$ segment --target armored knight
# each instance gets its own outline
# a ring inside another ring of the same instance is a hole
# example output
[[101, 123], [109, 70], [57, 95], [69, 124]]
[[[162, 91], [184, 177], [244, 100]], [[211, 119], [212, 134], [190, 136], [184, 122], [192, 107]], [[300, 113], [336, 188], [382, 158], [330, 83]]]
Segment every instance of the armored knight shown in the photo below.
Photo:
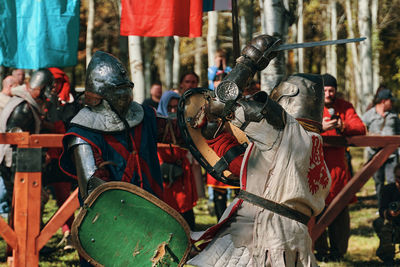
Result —
[[[157, 155], [157, 142], [163, 138], [163, 130], [169, 122], [164, 118], [156, 118], [156, 113], [153, 108], [141, 105], [133, 101], [133, 83], [129, 80], [127, 72], [119, 60], [110, 54], [99, 51], [94, 54], [89, 64], [86, 75], [85, 94], [85, 105], [71, 121], [69, 129], [63, 139], [64, 151], [60, 159], [60, 166], [68, 175], [77, 177], [80, 191], [81, 198], [85, 199], [94, 188], [105, 181], [121, 181], [131, 183], [140, 187], [162, 199], [163, 182], [161, 176], [159, 161]], [[171, 139], [167, 134], [164, 140], [168, 143]]]
[[[222, 216], [218, 224], [201, 233], [192, 233], [193, 240], [212, 240], [201, 253], [187, 262], [195, 266], [317, 266], [312, 250], [312, 241], [309, 235], [307, 225], [309, 218], [320, 213], [324, 206], [324, 202], [330, 186], [330, 179], [322, 152], [322, 139], [320, 135], [323, 109], [323, 83], [320, 75], [304, 74], [293, 75], [276, 87], [269, 96], [266, 92], [259, 92], [249, 98], [242, 97], [241, 92], [256, 71], [264, 69], [275, 55], [269, 52], [280, 41], [270, 36], [263, 35], [256, 38], [244, 49], [233, 70], [221, 83], [199, 112], [204, 113], [196, 117], [201, 119], [190, 125], [194, 128], [200, 129], [209, 144], [223, 134], [221, 123], [227, 120], [244, 131], [250, 143], [247, 148], [241, 164], [240, 181], [241, 191]], [[221, 151], [222, 144], [218, 147], [211, 147], [216, 151]]]
[[[63, 139], [63, 153], [60, 158], [60, 166], [63, 171], [78, 180], [79, 190], [79, 197], [82, 205], [84, 200], [92, 201], [96, 194], [91, 194], [95, 188], [100, 187], [98, 191], [106, 187], [108, 181], [118, 181], [122, 188], [126, 183], [126, 188], [139, 187], [150, 193], [154, 199], [163, 199], [163, 183], [157, 151], [157, 143], [162, 142], [182, 144], [177, 124], [168, 118], [156, 116], [156, 112], [152, 107], [139, 104], [133, 101], [133, 83], [129, 80], [127, 71], [119, 60], [106, 52], [97, 51], [93, 56], [87, 68], [85, 88], [85, 105], [71, 121], [70, 126]], [[96, 253], [104, 255], [103, 251], [91, 251], [90, 256], [86, 251], [80, 239], [75, 241], [81, 256], [88, 261], [81, 260], [81, 266], [89, 266], [93, 259], [97, 260]], [[115, 235], [103, 245], [115, 244], [111, 240], [119, 240]], [[132, 230], [139, 229], [142, 225], [138, 225], [132, 221]], [[157, 261], [151, 253], [146, 259]], [[117, 264], [112, 256], [108, 258], [113, 264]], [[126, 256], [132, 261], [132, 251]], [[113, 224], [113, 230], [120, 231], [118, 227]], [[116, 261], [122, 256], [116, 252]], [[102, 259], [99, 263], [109, 266]], [[119, 249], [116, 247], [110, 247], [114, 251]], [[125, 235], [123, 240], [119, 244], [126, 241]], [[103, 216], [108, 216], [111, 211]], [[109, 186], [116, 183], [108, 183]], [[130, 214], [123, 218], [129, 218]], [[153, 243], [149, 241], [147, 245]]]

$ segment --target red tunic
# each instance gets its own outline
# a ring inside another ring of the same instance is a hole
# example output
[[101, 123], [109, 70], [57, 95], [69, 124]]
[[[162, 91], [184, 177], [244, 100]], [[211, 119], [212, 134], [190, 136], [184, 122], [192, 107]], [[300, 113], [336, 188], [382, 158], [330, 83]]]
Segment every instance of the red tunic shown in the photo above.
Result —
[[[332, 182], [330, 190], [326, 200], [326, 205], [328, 205], [333, 199], [343, 188], [351, 178], [345, 156], [345, 147], [325, 147], [323, 148], [325, 160], [331, 175]], [[362, 121], [357, 114], [352, 104], [342, 99], [336, 99], [334, 105], [335, 115], [339, 115], [344, 125], [344, 129], [342, 134], [340, 134], [334, 129], [326, 131], [321, 134], [323, 136], [337, 136], [341, 135], [346, 136], [362, 135], [366, 134], [366, 128]], [[323, 118], [332, 118], [328, 110], [325, 106], [324, 109]]]
[[196, 204], [198, 198], [196, 189], [196, 185], [193, 176], [190, 163], [187, 157], [188, 150], [180, 149], [181, 148], [158, 147], [158, 156], [161, 165], [163, 162], [172, 163], [176, 163], [178, 160], [182, 162], [183, 172], [183, 176], [174, 182], [170, 186], [168, 183], [164, 182], [163, 200], [169, 205], [176, 210], [181, 213], [191, 210]]
[[[231, 148], [239, 144], [235, 137], [225, 131], [214, 139], [206, 141], [210, 147], [214, 149], [218, 156], [221, 157]], [[243, 159], [243, 155], [240, 155], [233, 160], [229, 165], [229, 169], [235, 176], [240, 177], [240, 167]], [[223, 183], [219, 181], [214, 178], [209, 174], [207, 174], [207, 185], [212, 187], [219, 188], [238, 188], [240, 187], [231, 186]]]

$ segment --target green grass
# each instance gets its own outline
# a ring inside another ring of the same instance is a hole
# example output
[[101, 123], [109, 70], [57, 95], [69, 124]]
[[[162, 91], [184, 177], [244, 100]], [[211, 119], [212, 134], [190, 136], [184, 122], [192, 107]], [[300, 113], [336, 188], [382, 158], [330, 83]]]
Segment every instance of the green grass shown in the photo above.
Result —
[[[348, 251], [342, 262], [336, 263], [320, 263], [320, 267], [349, 266], [382, 266], [382, 262], [374, 255], [380, 241], [372, 228], [372, 222], [377, 216], [377, 203], [375, 193], [374, 183], [371, 178], [357, 194], [358, 201], [350, 206], [351, 226], [351, 234]], [[62, 248], [55, 248], [62, 236], [60, 229], [52, 238], [47, 245], [49, 247], [55, 251], [52, 253], [40, 256], [40, 266], [79, 266], [79, 259], [76, 251], [68, 252], [63, 251]], [[207, 200], [201, 199], [198, 204], [194, 209], [196, 217], [196, 230], [203, 230], [215, 224], [217, 221], [215, 216], [210, 216], [207, 207]], [[351, 153], [353, 157], [352, 164], [356, 172], [363, 164], [363, 149], [359, 148], [352, 148]], [[50, 199], [46, 205], [43, 218], [45, 222], [49, 219], [56, 210], [56, 205], [54, 200]], [[7, 266], [5, 254], [6, 246], [4, 241], [0, 240], [0, 266]], [[400, 256], [395, 257], [400, 267]]]

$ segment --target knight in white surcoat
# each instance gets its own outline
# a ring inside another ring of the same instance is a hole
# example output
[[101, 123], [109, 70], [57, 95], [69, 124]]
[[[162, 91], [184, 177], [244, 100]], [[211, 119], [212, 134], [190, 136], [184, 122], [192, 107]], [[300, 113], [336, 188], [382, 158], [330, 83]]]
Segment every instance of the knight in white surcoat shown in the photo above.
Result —
[[[272, 90], [270, 95], [262, 91], [250, 97], [241, 96], [240, 91], [255, 72], [264, 69], [275, 55], [264, 53], [278, 40], [270, 36], [262, 35], [253, 40], [242, 52], [242, 56], [237, 61], [237, 65], [221, 84], [203, 109], [206, 120], [192, 127], [201, 127], [204, 137], [209, 140], [218, 137], [222, 132], [217, 121], [226, 119], [245, 132], [250, 143], [247, 148], [243, 157], [240, 174], [240, 193], [226, 210], [218, 224], [203, 232], [192, 233], [192, 240], [201, 240], [207, 245], [201, 253], [189, 260], [188, 264], [196, 266], [318, 266], [312, 251], [312, 241], [309, 235], [307, 224], [310, 217], [318, 215], [323, 209], [331, 181], [324, 159], [322, 147], [321, 129], [324, 93], [321, 75], [303, 74], [293, 75]], [[234, 90], [239, 87], [239, 93]]]

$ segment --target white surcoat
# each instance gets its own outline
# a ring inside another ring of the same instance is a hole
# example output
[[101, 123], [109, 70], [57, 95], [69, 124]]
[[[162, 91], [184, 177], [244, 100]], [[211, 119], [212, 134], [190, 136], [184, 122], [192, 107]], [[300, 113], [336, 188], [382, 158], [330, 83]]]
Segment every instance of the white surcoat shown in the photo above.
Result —
[[[241, 189], [289, 207], [309, 216], [319, 214], [323, 209], [331, 181], [323, 158], [322, 145], [322, 139], [319, 134], [305, 130], [296, 119], [287, 114], [286, 124], [284, 130], [276, 130], [264, 119], [258, 123], [251, 122], [245, 131], [249, 139], [250, 143], [245, 153], [241, 168]], [[198, 255], [192, 259], [188, 263], [195, 266], [317, 266], [312, 250], [312, 242], [306, 225], [236, 198], [224, 213], [217, 227], [213, 227], [204, 232], [192, 233], [192, 239], [197, 240], [204, 240], [215, 234], [211, 243]], [[243, 109], [238, 109], [235, 114], [236, 118], [234, 124], [239, 127], [244, 120]], [[219, 230], [214, 230], [220, 226]]]

